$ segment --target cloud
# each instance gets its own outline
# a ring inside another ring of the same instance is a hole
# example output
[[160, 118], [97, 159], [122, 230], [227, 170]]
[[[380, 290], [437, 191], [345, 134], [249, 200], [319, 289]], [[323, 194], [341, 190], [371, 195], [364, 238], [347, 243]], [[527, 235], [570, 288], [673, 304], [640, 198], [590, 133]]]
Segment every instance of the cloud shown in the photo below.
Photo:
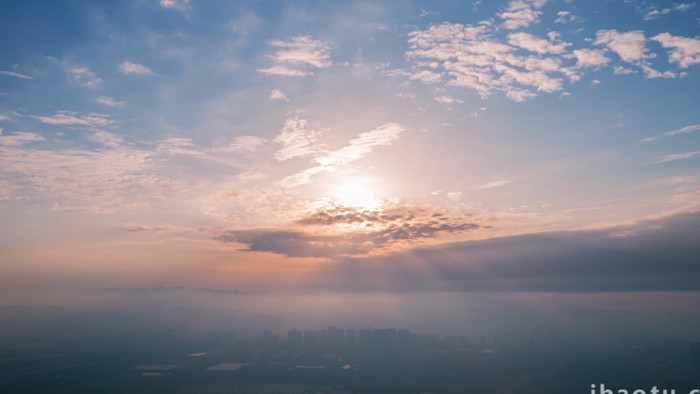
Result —
[[665, 136], [672, 136], [689, 133], [693, 132], [698, 131], [700, 130], [700, 124], [693, 124], [695, 125], [690, 125], [683, 127], [682, 128], [670, 131], [663, 134]]
[[421, 70], [410, 75], [410, 80], [418, 80], [424, 83], [429, 84], [433, 84], [441, 82], [443, 76], [439, 73], [428, 70]]
[[536, 94], [528, 90], [522, 89], [518, 89], [514, 88], [507, 91], [506, 96], [510, 99], [516, 102], [522, 102], [532, 98], [536, 97]]
[[[531, 34], [522, 32], [508, 34], [508, 42], [512, 45], [540, 54], [546, 54], [550, 53], [555, 54], [560, 54], [566, 52], [566, 48], [571, 45], [571, 43], [565, 42], [555, 42], [555, 39], [548, 40], [543, 38], [537, 37]], [[552, 36], [556, 38], [557, 34]]]
[[611, 60], [603, 54], [605, 54], [605, 50], [590, 49], [578, 49], [571, 52], [577, 61], [576, 67], [580, 68], [589, 67], [599, 67], [607, 64]]
[[700, 151], [692, 151], [694, 152], [689, 152], [676, 154], [672, 154], [660, 157], [659, 157], [653, 162], [658, 163], [664, 163], [673, 161], [693, 158], [695, 156], [700, 154]]
[[127, 61], [125, 61], [120, 64], [119, 69], [123, 74], [137, 74], [141, 75], [148, 74], [153, 74], [150, 68], [145, 66]]
[[269, 98], [272, 100], [279, 100], [289, 102], [289, 100], [287, 97], [281, 90], [277, 89], [273, 89], [270, 94]]
[[640, 67], [645, 74], [645, 78], [651, 79], [656, 78], [676, 78], [677, 74], [671, 71], [660, 72], [660, 71], [654, 69], [650, 66], [646, 64], [642, 63]]
[[616, 30], [599, 30], [596, 34], [596, 40], [592, 43], [595, 45], [604, 45], [616, 53], [624, 62], [637, 62], [654, 56], [647, 53], [647, 49], [645, 45], [646, 41], [643, 31], [632, 31], [621, 33]]
[[245, 251], [270, 252], [291, 257], [329, 257], [347, 253], [352, 254], [356, 252], [347, 238], [332, 236], [315, 236], [296, 231], [263, 229], [259, 230], [227, 230], [214, 238], [223, 242], [235, 242], [247, 245]]
[[558, 11], [557, 13], [557, 17], [554, 22], [557, 23], [561, 24], [565, 24], [580, 21], [580, 18], [579, 18], [572, 14], [568, 11]]
[[389, 145], [396, 140], [404, 129], [403, 127], [395, 123], [387, 123], [371, 131], [359, 134], [357, 138], [351, 140], [347, 146], [331, 152], [327, 154], [316, 158], [317, 162], [324, 166], [340, 166], [359, 159], [372, 151], [375, 146]]
[[71, 66], [64, 62], [63, 61], [63, 65], [65, 72], [69, 74], [71, 78], [71, 81], [76, 83], [82, 86], [93, 87], [100, 83], [102, 79], [97, 77], [95, 74], [86, 67], [75, 67]]
[[84, 115], [78, 115], [77, 113], [68, 111], [58, 111], [54, 116], [46, 116], [30, 115], [29, 117], [37, 120], [43, 123], [53, 125], [74, 126], [103, 127], [111, 125], [116, 122], [110, 118], [109, 115], [93, 113]]
[[189, 156], [202, 156], [204, 153], [199, 149], [195, 149], [195, 145], [190, 138], [176, 137], [172, 137], [159, 141], [157, 151], [164, 153], [170, 156], [178, 155]]
[[290, 257], [311, 257], [332, 258], [384, 252], [397, 248], [411, 247], [430, 239], [438, 238], [448, 234], [457, 234], [476, 230], [485, 227], [470, 215], [444, 211], [438, 211], [420, 207], [394, 204], [385, 206], [380, 210], [373, 211], [339, 206], [332, 206], [309, 213], [296, 221], [292, 230], [286, 229], [225, 230], [215, 236], [217, 240], [224, 242], [236, 242], [246, 245], [246, 251], [270, 252]]
[[122, 137], [116, 135], [102, 130], [98, 130], [94, 132], [87, 138], [98, 143], [106, 147], [114, 148], [122, 145], [124, 141]]
[[[574, 82], [580, 78], [575, 71], [562, 65], [562, 60], [558, 58], [534, 56], [522, 56], [515, 53], [516, 48], [498, 41], [492, 37], [488, 25], [466, 26], [459, 24], [444, 23], [430, 28], [409, 33], [409, 49], [405, 56], [414, 63], [411, 79], [419, 80], [425, 83], [435, 83], [442, 82], [448, 85], [474, 89], [484, 99], [496, 91], [506, 92], [506, 96], [516, 101], [520, 101], [537, 96], [529, 87], [536, 91], [551, 92], [561, 90], [563, 80], [555, 74], [562, 74]], [[531, 35], [515, 33], [509, 36], [514, 42], [525, 47], [530, 51], [551, 51], [558, 52], [567, 45], [554, 42], [559, 37], [555, 33], [550, 36], [550, 40], [539, 39]]]
[[700, 224], [700, 213], [684, 213], [658, 220], [644, 221], [632, 225], [601, 230], [541, 233], [418, 248], [403, 252], [380, 256], [339, 258], [337, 262], [316, 273], [316, 280], [331, 289], [350, 291], [437, 291], [556, 292], [603, 292], [700, 290], [700, 266], [696, 264], [700, 249], [700, 241], [696, 230]]
[[645, 15], [644, 20], [647, 21], [655, 19], [663, 15], [667, 15], [673, 11], [686, 12], [691, 9], [697, 5], [694, 3], [683, 3], [679, 4], [675, 4], [672, 8], [663, 8], [659, 9], [654, 5], [652, 9]]
[[455, 201], [459, 199], [463, 196], [463, 193], [461, 192], [449, 192], [445, 194], [449, 199]]
[[227, 144], [221, 144], [213, 148], [208, 149], [208, 151], [215, 152], [250, 152], [254, 151], [264, 144], [268, 141], [267, 139], [255, 136], [238, 136], [233, 139], [233, 141]]
[[326, 68], [331, 66], [329, 51], [329, 46], [323, 41], [315, 40], [310, 36], [297, 36], [288, 41], [275, 40], [270, 42], [270, 46], [280, 48], [273, 54], [269, 56], [275, 63], [272, 67], [256, 70], [259, 72], [268, 75], [274, 75], [296, 77], [302, 77], [314, 74], [314, 69]]
[[320, 132], [309, 128], [308, 121], [297, 116], [286, 120], [281, 132], [275, 137], [274, 141], [284, 146], [274, 154], [274, 158], [279, 161], [285, 161], [293, 158], [302, 157], [313, 154], [318, 153], [320, 148], [317, 144]]
[[160, 0], [160, 6], [164, 8], [175, 9], [181, 11], [183, 11], [189, 8], [189, 6], [190, 0]]
[[[113, 212], [128, 209], [163, 200], [166, 196], [183, 195], [184, 186], [154, 174], [155, 157], [152, 152], [133, 149], [117, 144], [118, 139], [110, 143], [106, 134], [95, 134], [95, 140], [102, 141], [109, 146], [93, 150], [76, 148], [52, 150], [28, 147], [23, 145], [0, 146], [0, 177], [8, 182], [12, 187], [12, 199], [20, 199], [47, 203], [53, 206], [52, 210], [78, 209], [96, 212]], [[40, 141], [40, 137], [34, 136], [27, 138], [23, 136], [24, 140]], [[96, 163], [106, 163], [109, 165], [96, 165]]]
[[464, 103], [464, 101], [447, 96], [437, 96], [439, 97], [434, 97], [434, 100], [440, 103], [444, 104], [463, 103]]
[[[105, 130], [98, 126], [106, 119], [102, 117], [60, 113], [56, 117], [37, 117], [50, 124], [79, 126], [87, 128], [78, 132], [82, 138], [75, 138], [76, 132], [70, 133], [71, 138], [59, 139], [62, 134], [55, 134], [50, 143], [37, 143], [44, 141], [44, 137], [38, 134], [17, 132], [12, 135], [0, 135], [0, 199], [31, 201], [39, 206], [43, 204], [55, 211], [66, 210], [80, 210], [92, 212], [122, 212], [168, 201], [196, 201], [203, 211], [208, 210], [208, 197], [213, 193], [222, 193], [237, 184], [237, 175], [242, 173], [239, 159], [243, 153], [255, 150], [268, 140], [253, 136], [240, 136], [217, 142], [210, 146], [198, 146], [188, 138], [173, 137], [151, 142], [139, 141], [135, 143], [128, 142], [121, 134]], [[206, 177], [202, 179], [202, 169], [216, 169]], [[150, 148], [134, 148], [136, 144], [150, 146]]]
[[14, 77], [22, 79], [34, 79], [33, 77], [19, 73], [11, 71], [0, 71], [0, 75], [2, 75]]
[[540, 8], [546, 4], [547, 0], [515, 0], [510, 2], [506, 11], [505, 11], [497, 15], [505, 21], [501, 25], [503, 28], [512, 30], [523, 27], [527, 27], [534, 23], [538, 22], [541, 12], [534, 10]]
[[128, 232], [137, 232], [135, 233], [144, 232], [154, 233], [170, 231], [174, 229], [182, 229], [182, 228], [170, 226], [152, 226], [136, 224], [124, 224], [118, 227], [120, 230]]
[[667, 14], [671, 12], [671, 8], [666, 8], [662, 9], [654, 9], [650, 11], [645, 15], [644, 20], [646, 21], [654, 19], [662, 15], [663, 15]]
[[669, 53], [669, 62], [678, 63], [680, 68], [686, 68], [695, 64], [700, 64], [700, 39], [696, 39], [679, 36], [674, 36], [668, 33], [661, 33], [651, 38], [651, 40], [657, 41], [665, 48], [670, 48]]
[[679, 4], [676, 4], [673, 9], [681, 12], [685, 12], [691, 9], [697, 5], [694, 3], [683, 3]]
[[257, 71], [267, 75], [274, 75], [292, 77], [304, 77], [310, 75], [314, 73], [292, 68], [285, 66], [276, 65], [271, 67], [263, 69], [258, 69]]
[[346, 146], [316, 157], [315, 161], [320, 164], [284, 178], [278, 184], [288, 188], [304, 184], [309, 182], [311, 177], [320, 173], [334, 170], [338, 167], [360, 159], [372, 151], [375, 146], [388, 145], [397, 139], [403, 130], [403, 127], [395, 123], [387, 123], [371, 131], [362, 133], [356, 138], [350, 141]]
[[623, 75], [637, 73], [634, 70], [626, 68], [622, 66], [615, 66], [614, 69], [614, 75]]
[[697, 183], [700, 178], [700, 177], [696, 176], [670, 176], [672, 177], [665, 178], [659, 181], [660, 183], [683, 184], [688, 184]]
[[122, 107], [127, 103], [123, 101], [117, 101], [114, 99], [110, 97], [106, 96], [100, 96], [95, 100], [99, 103], [112, 107]]
[[[644, 73], [646, 78], [650, 79], [657, 78], [675, 78], [679, 75], [671, 71], [666, 71], [662, 72], [653, 68], [647, 60], [656, 57], [656, 54], [648, 53], [646, 46], [646, 39], [642, 31], [632, 31], [621, 33], [615, 30], [599, 30], [596, 35], [596, 40], [592, 43], [595, 45], [604, 45], [609, 49], [616, 53], [623, 61], [637, 65]], [[663, 41], [670, 45], [674, 45], [682, 41], [681, 46], [686, 49], [692, 48], [692, 45], [687, 48], [687, 41], [675, 40], [676, 38], [685, 39], [681, 37], [674, 37], [672, 40], [664, 34], [656, 35], [657, 40]], [[618, 66], [615, 69], [615, 74], [623, 74], [630, 73], [630, 70]], [[671, 53], [671, 59], [681, 60], [674, 50]], [[692, 60], [683, 59], [684, 62]]]
[[474, 188], [478, 189], [489, 189], [504, 186], [509, 184], [513, 182], [512, 180], [496, 180], [498, 181], [494, 181], [479, 185]]
[[38, 134], [34, 133], [20, 132], [16, 131], [11, 135], [2, 135], [2, 128], [0, 128], [0, 146], [19, 146], [27, 143], [34, 142], [45, 141], [44, 137]]

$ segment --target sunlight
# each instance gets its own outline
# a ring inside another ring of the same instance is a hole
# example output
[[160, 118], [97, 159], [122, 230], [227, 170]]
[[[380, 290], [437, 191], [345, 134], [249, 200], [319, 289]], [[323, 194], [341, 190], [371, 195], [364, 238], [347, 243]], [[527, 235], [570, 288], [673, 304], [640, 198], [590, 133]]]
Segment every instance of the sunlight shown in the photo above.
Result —
[[337, 203], [343, 206], [366, 210], [376, 210], [381, 206], [382, 201], [374, 196], [374, 194], [370, 188], [365, 184], [359, 183], [353, 184], [345, 184], [337, 185], [334, 189], [334, 197], [338, 199]]

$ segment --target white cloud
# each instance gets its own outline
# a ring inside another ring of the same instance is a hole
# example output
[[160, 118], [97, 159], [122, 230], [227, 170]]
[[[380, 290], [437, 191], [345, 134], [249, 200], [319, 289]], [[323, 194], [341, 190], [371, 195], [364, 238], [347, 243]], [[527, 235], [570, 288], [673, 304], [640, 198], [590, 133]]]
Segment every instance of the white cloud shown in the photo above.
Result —
[[527, 27], [534, 23], [538, 22], [541, 12], [534, 10], [542, 7], [548, 0], [514, 0], [509, 3], [507, 10], [497, 15], [505, 21], [501, 25], [503, 28], [511, 30], [523, 27]]
[[308, 183], [311, 177], [320, 173], [334, 170], [339, 167], [362, 158], [373, 150], [375, 146], [388, 145], [398, 139], [404, 128], [396, 123], [387, 123], [371, 131], [362, 133], [356, 138], [352, 140], [344, 147], [315, 158], [315, 160], [319, 165], [286, 177], [277, 183], [286, 188], [297, 186]]
[[694, 3], [682, 3], [674, 6], [674, 10], [682, 12], [685, 12], [692, 8], [696, 6], [696, 4]]
[[661, 134], [643, 139], [641, 142], [649, 142], [657, 139], [663, 136], [674, 136], [689, 133], [695, 132], [700, 130], [700, 124], [693, 124], [695, 125], [690, 125]]
[[279, 100], [289, 102], [288, 98], [281, 90], [277, 89], [273, 89], [270, 94], [269, 98], [272, 100]]
[[189, 4], [190, 0], [160, 0], [160, 6], [164, 8], [176, 9], [177, 10], [182, 11], [186, 10], [189, 6]]
[[117, 101], [114, 99], [110, 97], [106, 96], [100, 96], [95, 100], [99, 103], [112, 107], [122, 107], [127, 103], [123, 101]]
[[662, 15], [663, 15], [667, 14], [671, 12], [671, 9], [667, 8], [663, 8], [665, 9], [654, 9], [650, 11], [645, 15], [644, 20], [646, 21], [654, 19]]
[[423, 70], [410, 75], [410, 80], [418, 80], [424, 83], [428, 84], [432, 84], [439, 83], [442, 79], [442, 74], [427, 70]]
[[274, 75], [292, 77], [304, 77], [309, 75], [313, 75], [313, 73], [283, 66], [277, 65], [268, 68], [262, 69], [258, 69], [257, 71], [264, 74], [269, 75]]
[[33, 77], [19, 73], [11, 71], [0, 71], [0, 75], [2, 75], [14, 77], [24, 79], [34, 79]]
[[667, 183], [677, 184], [694, 183], [698, 182], [698, 176], [673, 176], [660, 180], [660, 182]]
[[560, 11], [558, 12], [557, 13], [557, 17], [554, 22], [556, 23], [563, 24], [575, 22], [580, 20], [579, 18], [572, 14], [568, 11]]
[[11, 135], [2, 135], [3, 128], [0, 128], [0, 145], [5, 146], [17, 146], [32, 142], [44, 141], [46, 139], [44, 137], [38, 134], [33, 133], [21, 132], [15, 132]]
[[103, 79], [97, 77], [95, 74], [86, 67], [73, 67], [68, 65], [64, 63], [64, 68], [66, 72], [70, 75], [72, 81], [82, 86], [91, 87], [95, 86], [100, 83]]
[[329, 46], [323, 41], [315, 40], [310, 36], [297, 36], [288, 41], [275, 40], [270, 42], [270, 45], [279, 49], [269, 57], [276, 63], [272, 67], [261, 69], [257, 71], [268, 75], [275, 75], [297, 77], [301, 77], [314, 74], [313, 69], [326, 68], [331, 66], [329, 51]]
[[275, 159], [281, 161], [285, 161], [293, 158], [305, 156], [318, 153], [320, 149], [317, 143], [320, 132], [310, 129], [308, 121], [297, 116], [286, 120], [281, 132], [276, 137], [274, 141], [283, 145], [281, 149], [274, 154]]
[[693, 152], [665, 155], [667, 156], [658, 157], [655, 161], [655, 163], [662, 163], [680, 160], [693, 158], [695, 156], [700, 155], [700, 151], [693, 151]]
[[615, 66], [614, 68], [614, 72], [612, 72], [616, 75], [623, 75], [635, 73], [637, 72], [633, 70], [626, 68], [622, 66]]
[[[595, 45], [604, 45], [608, 48], [616, 53], [624, 61], [638, 66], [644, 73], [646, 78], [650, 79], [657, 78], [675, 78], [680, 76], [671, 71], [659, 71], [653, 68], [647, 60], [657, 56], [653, 53], [648, 53], [646, 46], [646, 39], [642, 31], [633, 31], [620, 33], [615, 30], [599, 30], [596, 35]], [[678, 43], [684, 48], [679, 51], [671, 51], [671, 60], [684, 63], [693, 61], [691, 57], [687, 57], [686, 48], [692, 52], [692, 43], [683, 41], [683, 37], [673, 37], [665, 33], [657, 36], [653, 38], [661, 42], [663, 46], [672, 46]], [[616, 65], [614, 74], [623, 74], [630, 73], [630, 70]], [[679, 38], [682, 40], [674, 40]]]
[[489, 189], [504, 186], [512, 183], [514, 181], [510, 180], [497, 180], [499, 181], [494, 181], [479, 185], [474, 188], [478, 189]]
[[157, 151], [172, 156], [176, 155], [191, 156], [202, 156], [204, 153], [200, 149], [196, 149], [194, 144], [190, 138], [178, 137], [171, 137], [160, 141], [157, 147]]
[[85, 115], [79, 115], [75, 112], [63, 111], [58, 111], [54, 116], [46, 116], [30, 115], [29, 117], [37, 120], [43, 123], [48, 124], [55, 125], [74, 126], [103, 127], [111, 125], [115, 123], [115, 121], [109, 118], [109, 115], [93, 113]]
[[700, 39], [689, 38], [680, 36], [674, 36], [668, 33], [662, 33], [650, 38], [653, 40], [657, 41], [665, 48], [670, 48], [669, 53], [669, 61], [671, 62], [678, 63], [679, 67], [686, 68], [695, 64], [700, 64]]
[[577, 59], [576, 67], [582, 68], [587, 67], [597, 67], [602, 66], [610, 62], [610, 59], [605, 56], [605, 51], [596, 49], [587, 49], [579, 49], [572, 51], [573, 57]]
[[114, 148], [122, 145], [124, 141], [123, 138], [115, 134], [111, 133], [102, 130], [98, 130], [94, 132], [88, 138], [93, 141], [98, 143], [106, 147]]
[[673, 11], [686, 12], [697, 5], [694, 3], [682, 3], [680, 4], [676, 4], [671, 8], [656, 8], [656, 6], [652, 9], [645, 15], [644, 20], [647, 21], [655, 19], [663, 15], [669, 14]]
[[527, 27], [531, 24], [537, 21], [541, 12], [530, 9], [523, 9], [513, 12], [504, 12], [498, 15], [500, 18], [505, 20], [504, 21], [501, 26], [507, 29], [516, 29], [522, 27]]
[[139, 75], [148, 74], [152, 74], [152, 70], [145, 66], [127, 61], [125, 61], [120, 64], [119, 69], [123, 74], [141, 74]]
[[[516, 101], [521, 101], [537, 96], [531, 89], [542, 92], [554, 92], [562, 89], [563, 79], [557, 74], [561, 74], [573, 82], [581, 78], [573, 68], [563, 66], [561, 57], [524, 56], [516, 54], [517, 48], [493, 39], [489, 26], [482, 25], [478, 26], [444, 23], [430, 28], [409, 33], [409, 49], [406, 53], [406, 57], [413, 62], [411, 79], [433, 84], [442, 83], [448, 85], [474, 89], [483, 99], [498, 91], [505, 92], [506, 96]], [[513, 43], [541, 53], [562, 51], [570, 44], [557, 42], [558, 34], [553, 31], [547, 40], [523, 33], [515, 33], [508, 36]]]
[[387, 123], [371, 131], [362, 133], [356, 138], [350, 141], [348, 145], [344, 147], [320, 157], [316, 157], [316, 161], [323, 166], [340, 166], [361, 158], [372, 151], [375, 146], [388, 145], [397, 139], [404, 129], [399, 125], [395, 123]]
[[672, 136], [699, 131], [700, 129], [700, 124], [693, 124], [695, 125], [691, 125], [683, 127], [682, 128], [667, 132], [662, 135], [666, 136]]
[[437, 96], [439, 97], [434, 97], [434, 100], [440, 103], [444, 104], [463, 103], [464, 103], [464, 101], [448, 96]]
[[213, 152], [249, 152], [253, 151], [257, 149], [268, 141], [267, 139], [255, 136], [239, 136], [234, 138], [232, 142], [223, 146], [218, 146], [214, 148], [209, 149], [208, 151]]
[[[95, 150], [73, 148], [57, 150], [40, 149], [15, 144], [0, 146], [0, 179], [5, 180], [6, 195], [2, 198], [43, 201], [54, 206], [53, 210], [67, 207], [98, 212], [113, 212], [136, 207], [152, 202], [161, 201], [173, 195], [183, 195], [183, 191], [186, 186], [155, 175], [153, 167], [156, 163], [152, 152], [133, 149], [123, 146], [102, 148]], [[35, 135], [30, 137], [22, 136], [24, 140], [39, 141], [41, 137]], [[95, 137], [104, 140], [106, 135]], [[96, 163], [108, 163], [108, 165], [96, 165]]]
[[554, 42], [558, 36], [557, 34], [551, 35], [549, 40], [526, 33], [522, 32], [508, 34], [508, 40], [510, 44], [540, 54], [548, 54], [546, 53], [560, 54], [566, 52], [566, 48], [571, 45], [571, 43], [565, 42]]
[[536, 97], [536, 94], [528, 90], [520, 89], [512, 89], [506, 92], [506, 96], [510, 99], [517, 102], [522, 102], [532, 98]]
[[636, 62], [654, 56], [648, 54], [645, 46], [646, 40], [643, 31], [632, 31], [621, 33], [615, 30], [599, 30], [596, 34], [596, 39], [593, 44], [596, 45], [605, 45], [611, 50], [618, 54], [621, 59], [626, 62]]
[[678, 76], [675, 73], [670, 71], [661, 72], [644, 63], [639, 66], [645, 74], [645, 77], [649, 79], [658, 78], [674, 78]]
[[448, 198], [453, 201], [455, 201], [462, 197], [464, 193], [460, 192], [449, 192], [447, 193], [446, 194], [447, 198]]

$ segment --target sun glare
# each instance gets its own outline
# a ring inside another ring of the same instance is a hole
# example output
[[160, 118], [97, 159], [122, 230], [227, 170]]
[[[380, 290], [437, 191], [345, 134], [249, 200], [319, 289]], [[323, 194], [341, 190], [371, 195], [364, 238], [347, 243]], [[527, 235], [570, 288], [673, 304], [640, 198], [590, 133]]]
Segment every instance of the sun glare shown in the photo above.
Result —
[[376, 210], [381, 206], [382, 202], [381, 200], [375, 197], [371, 189], [365, 185], [361, 184], [343, 184], [335, 187], [334, 192], [334, 196], [337, 200], [336, 202], [346, 207], [350, 207], [365, 210]]

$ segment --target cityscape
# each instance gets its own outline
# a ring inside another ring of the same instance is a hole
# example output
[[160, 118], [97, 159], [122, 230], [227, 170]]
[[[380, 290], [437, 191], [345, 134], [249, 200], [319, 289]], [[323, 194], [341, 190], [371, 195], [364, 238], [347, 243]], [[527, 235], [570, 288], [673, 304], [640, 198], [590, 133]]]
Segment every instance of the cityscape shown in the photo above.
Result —
[[[284, 331], [284, 317], [258, 314], [238, 317], [230, 313], [207, 311], [167, 311], [177, 316], [173, 322], [153, 327], [156, 317], [147, 318], [144, 311], [108, 311], [109, 315], [119, 314], [121, 323], [108, 320], [105, 310], [55, 311], [54, 319], [92, 314], [96, 326], [89, 327], [64, 320], [52, 322], [56, 330], [51, 335], [20, 327], [14, 334], [5, 333], [0, 368], [0, 392], [15, 393], [51, 392], [56, 393], [87, 392], [114, 393], [381, 393], [589, 393], [592, 384], [621, 388], [642, 386], [672, 388], [679, 392], [689, 392], [700, 383], [700, 343], [677, 339], [677, 333], [664, 338], [642, 330], [636, 331], [634, 341], [622, 331], [608, 330], [607, 336], [591, 326], [585, 331], [597, 333], [595, 338], [545, 325], [531, 327], [524, 323], [495, 335], [483, 331], [472, 335], [442, 335], [416, 332], [405, 328], [343, 328], [332, 326], [322, 329], [294, 328]], [[184, 317], [216, 320], [221, 329], [205, 331], [189, 328], [186, 321], [174, 322]], [[45, 319], [48, 312], [2, 308], [1, 316], [9, 321], [21, 313], [32, 325], [40, 313]], [[588, 320], [602, 316], [598, 311], [561, 311]], [[131, 326], [124, 322], [134, 318], [151, 328]], [[700, 316], [689, 316], [687, 323], [698, 327]], [[658, 316], [629, 316], [638, 322]], [[102, 325], [113, 325], [112, 330], [96, 329]], [[276, 328], [264, 330], [263, 323]]]

